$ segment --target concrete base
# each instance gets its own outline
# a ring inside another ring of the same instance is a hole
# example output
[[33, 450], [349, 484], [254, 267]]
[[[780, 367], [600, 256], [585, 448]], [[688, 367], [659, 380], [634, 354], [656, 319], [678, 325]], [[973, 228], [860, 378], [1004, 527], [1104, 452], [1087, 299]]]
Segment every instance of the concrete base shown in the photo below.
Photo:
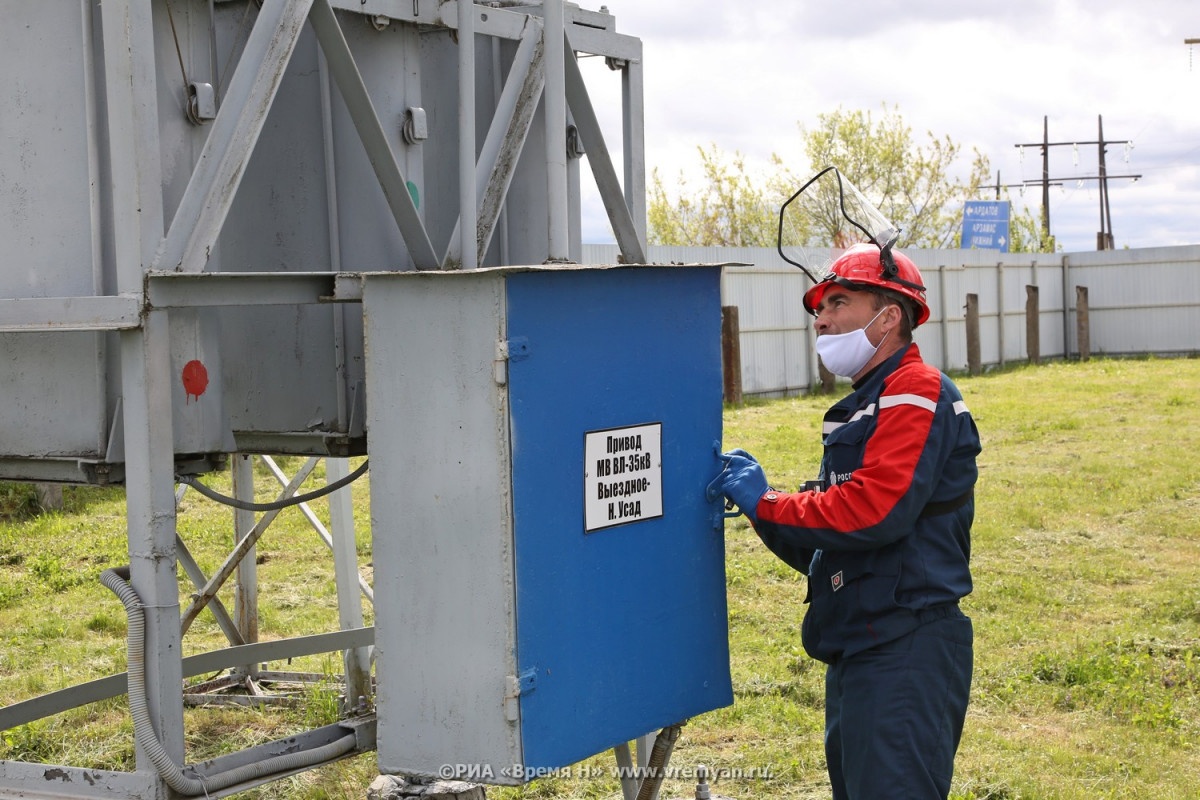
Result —
[[370, 786], [367, 793], [367, 800], [401, 800], [405, 798], [421, 798], [421, 800], [487, 800], [483, 785], [457, 781], [439, 780], [428, 784], [411, 782], [402, 777], [381, 774]]

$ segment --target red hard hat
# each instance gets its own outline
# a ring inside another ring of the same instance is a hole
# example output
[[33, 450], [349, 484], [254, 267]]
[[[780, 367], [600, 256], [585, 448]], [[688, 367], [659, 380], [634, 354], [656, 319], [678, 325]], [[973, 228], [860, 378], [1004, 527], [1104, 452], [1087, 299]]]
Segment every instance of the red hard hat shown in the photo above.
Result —
[[[811, 314], [816, 315], [816, 308], [826, 291], [836, 284], [854, 290], [868, 289], [874, 287], [907, 298], [915, 305], [916, 316], [912, 327], [918, 326], [926, 321], [930, 314], [926, 299], [926, 291], [919, 271], [913, 262], [901, 252], [890, 250], [885, 256], [875, 244], [861, 243], [852, 246], [834, 261], [825, 277], [806, 292], [803, 298], [804, 307]], [[889, 255], [892, 264], [885, 264]]]

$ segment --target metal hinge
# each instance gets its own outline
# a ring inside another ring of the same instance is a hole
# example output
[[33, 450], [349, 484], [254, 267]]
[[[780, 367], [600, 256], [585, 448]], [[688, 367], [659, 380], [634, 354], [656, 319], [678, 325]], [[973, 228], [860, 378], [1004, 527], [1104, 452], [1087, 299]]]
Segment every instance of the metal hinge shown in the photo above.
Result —
[[515, 676], [512, 675], [506, 676], [506, 698], [517, 698], [530, 692], [536, 688], [537, 667], [532, 667]]
[[502, 386], [507, 383], [507, 362], [522, 360], [529, 357], [531, 350], [528, 339], [524, 337], [516, 337], [512, 339], [497, 342], [494, 366], [494, 376], [496, 384]]
[[505, 677], [505, 688], [504, 703], [506, 718], [509, 722], [516, 722], [519, 718], [519, 698], [535, 690], [536, 686], [537, 667], [532, 667], [514, 676], [510, 675]]

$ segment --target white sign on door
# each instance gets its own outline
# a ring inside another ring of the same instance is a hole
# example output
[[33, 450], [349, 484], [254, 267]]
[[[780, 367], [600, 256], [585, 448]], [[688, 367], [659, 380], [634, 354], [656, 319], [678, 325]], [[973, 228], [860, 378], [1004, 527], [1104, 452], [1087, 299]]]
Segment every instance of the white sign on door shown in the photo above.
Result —
[[663, 513], [662, 499], [661, 422], [628, 427], [586, 432], [584, 447], [585, 532], [661, 517]]

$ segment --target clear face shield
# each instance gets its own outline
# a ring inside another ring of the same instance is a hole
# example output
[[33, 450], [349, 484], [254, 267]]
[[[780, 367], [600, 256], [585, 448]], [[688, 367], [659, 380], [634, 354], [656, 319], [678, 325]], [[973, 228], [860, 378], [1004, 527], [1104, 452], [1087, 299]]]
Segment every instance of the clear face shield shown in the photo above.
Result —
[[831, 279], [827, 272], [832, 260], [822, 252], [830, 247], [844, 249], [859, 243], [871, 243], [880, 249], [883, 276], [896, 281], [896, 268], [890, 251], [899, 238], [899, 229], [884, 216], [836, 167], [830, 166], [817, 173], [784, 203], [780, 210], [777, 249], [784, 260], [800, 268], [815, 283]]

